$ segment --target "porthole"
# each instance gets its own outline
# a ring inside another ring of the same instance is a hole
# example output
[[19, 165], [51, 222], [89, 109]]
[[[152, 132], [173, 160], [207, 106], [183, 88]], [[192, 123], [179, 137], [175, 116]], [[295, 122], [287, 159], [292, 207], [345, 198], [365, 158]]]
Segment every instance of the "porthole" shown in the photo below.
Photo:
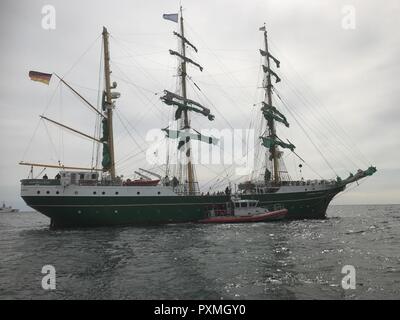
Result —
[[50, 194], [50, 191], [46, 191], [46, 194]]
[[158, 191], [158, 195], [162, 194], [160, 193], [162, 192]]
[[96, 195], [98, 193], [95, 191], [93, 191], [93, 194]]
[[116, 195], [120, 194], [118, 193], [120, 192], [115, 192]]
[[40, 194], [40, 191], [38, 189], [37, 194]]
[[140, 195], [140, 192], [137, 192], [137, 195]]
[[59, 194], [59, 191], [56, 191], [56, 194]]
[[105, 192], [103, 190], [102, 195], [105, 195]]

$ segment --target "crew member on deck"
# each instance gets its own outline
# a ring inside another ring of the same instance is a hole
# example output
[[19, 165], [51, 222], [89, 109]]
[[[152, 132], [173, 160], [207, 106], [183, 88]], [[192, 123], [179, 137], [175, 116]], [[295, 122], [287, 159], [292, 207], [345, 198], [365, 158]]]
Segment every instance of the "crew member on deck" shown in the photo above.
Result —
[[45, 180], [49, 179], [48, 178], [47, 174], [44, 174], [43, 179]]
[[55, 177], [55, 179], [60, 180], [61, 179], [61, 175], [58, 173]]
[[174, 176], [172, 180], [172, 184], [174, 188], [178, 186], [179, 182], [179, 180]]
[[167, 174], [163, 180], [163, 184], [166, 186], [169, 186], [170, 184], [170, 180]]

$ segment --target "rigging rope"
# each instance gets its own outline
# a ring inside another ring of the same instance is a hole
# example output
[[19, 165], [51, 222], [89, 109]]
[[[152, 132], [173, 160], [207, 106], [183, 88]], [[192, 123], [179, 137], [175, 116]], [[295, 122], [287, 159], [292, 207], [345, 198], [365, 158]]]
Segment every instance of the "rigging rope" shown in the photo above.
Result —
[[[310, 107], [314, 108], [317, 112], [322, 109], [326, 113], [327, 117], [323, 119], [332, 130], [333, 135], [338, 137], [338, 139], [344, 144], [345, 142], [355, 157], [357, 152], [358, 154], [357, 158], [364, 164], [368, 166], [369, 162], [367, 159], [358, 148], [357, 145], [338, 122], [333, 118], [328, 109], [313, 92], [301, 75], [296, 71], [291, 62], [290, 62], [282, 51], [278, 49], [276, 45], [271, 41], [273, 45], [287, 61], [286, 65], [291, 68], [303, 84], [304, 84], [305, 88], [313, 99], [315, 103], [315, 107], [301, 92], [298, 91], [300, 96], [302, 96], [304, 100], [308, 102], [309, 106]], [[317, 106], [322, 106], [322, 108], [317, 108]], [[305, 106], [308, 107], [308, 105]]]
[[[98, 91], [97, 100], [97, 107], [98, 111], [101, 107], [102, 99], [103, 93], [102, 95], [103, 90], [101, 89], [102, 85], [102, 81], [103, 53], [103, 41], [100, 50], [99, 71], [98, 84], [97, 93]], [[92, 147], [92, 152], [91, 167], [97, 168], [99, 163], [100, 151], [100, 144], [94, 142], [93, 140]], [[100, 137], [101, 127], [101, 122], [102, 120], [100, 116], [97, 116], [95, 120], [94, 137]]]
[[83, 53], [72, 65], [64, 74], [63, 78], [65, 78], [76, 66], [80, 61], [90, 50], [99, 39], [102, 35], [100, 34]]
[[325, 162], [328, 166], [333, 172], [337, 177], [338, 175], [329, 162], [320, 150], [313, 141], [307, 132], [301, 124], [294, 115], [288, 106], [283, 100], [277, 90], [274, 87], [274, 90], [276, 94], [279, 99], [283, 104], [286, 108], [287, 110], [292, 116], [303, 132], [324, 160]]
[[[284, 76], [281, 77], [285, 80], [284, 81], [288, 83], [288, 86], [292, 91], [309, 111], [310, 115], [314, 117], [317, 122], [320, 122], [321, 120], [318, 116], [318, 112], [312, 109], [309, 105], [306, 98], [299, 92], [291, 82], [291, 81]], [[336, 146], [338, 151], [345, 157], [356, 167], [358, 167], [358, 166], [347, 154], [347, 153], [342, 150], [340, 150], [338, 146], [345, 147], [351, 152], [353, 152], [353, 150], [344, 144], [343, 143], [343, 139], [341, 138], [337, 135], [335, 130], [334, 130], [332, 131], [331, 132], [332, 136], [337, 136], [338, 138], [338, 142], [342, 141], [342, 144], [338, 143], [332, 146]], [[316, 137], [321, 136], [328, 142], [329, 138], [324, 134], [323, 129], [316, 134]], [[348, 170], [344, 164], [339, 160], [341, 159], [336, 158], [337, 162], [341, 163], [342, 167]], [[324, 129], [329, 129], [329, 123], [328, 126], [324, 125]], [[336, 155], [332, 153], [333, 157]], [[331, 152], [328, 148], [327, 151]]]
[[[37, 122], [37, 124], [33, 133], [23, 154], [22, 159], [24, 160], [27, 153], [29, 151], [34, 138], [35, 138], [36, 134], [41, 122], [44, 119], [40, 118], [39, 119]], [[58, 82], [56, 87], [52, 93], [48, 101], [45, 106], [45, 107], [42, 113], [43, 114], [46, 112], [50, 105], [56, 93], [57, 92], [61, 82]]]

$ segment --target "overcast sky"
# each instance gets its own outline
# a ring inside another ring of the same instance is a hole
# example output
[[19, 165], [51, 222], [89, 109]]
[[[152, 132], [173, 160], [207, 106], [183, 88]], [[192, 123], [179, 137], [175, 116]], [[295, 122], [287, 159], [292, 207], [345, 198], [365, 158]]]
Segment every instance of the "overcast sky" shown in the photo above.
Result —
[[[261, 62], [258, 50], [262, 45], [262, 33], [257, 30], [265, 21], [269, 34], [271, 52], [280, 59], [282, 67], [277, 71], [283, 79], [276, 87], [298, 117], [294, 118], [283, 109], [291, 125], [290, 129], [279, 127], [280, 136], [296, 144], [296, 150], [317, 173], [327, 179], [336, 176], [303, 133], [298, 123], [302, 124], [337, 173], [343, 177], [370, 164], [377, 165], [378, 172], [359, 186], [337, 197], [333, 204], [400, 203], [400, 110], [399, 105], [400, 41], [399, 0], [380, 1], [260, 0], [239, 1], [233, 0], [205, 1], [183, 0], [186, 34], [199, 50], [198, 54], [188, 50], [190, 57], [204, 66], [204, 73], [190, 66], [189, 74], [205, 95], [189, 88], [193, 96], [209, 107], [216, 116], [214, 123], [195, 115], [191, 123], [198, 128], [247, 129], [259, 110], [252, 105], [261, 102], [260, 78]], [[172, 33], [178, 25], [162, 19], [162, 14], [178, 12], [179, 0], [129, 1], [40, 1], [4, 0], [0, 2], [1, 65], [0, 89], [1, 127], [0, 200], [22, 208], [19, 192], [19, 180], [29, 175], [29, 168], [16, 165], [22, 160], [49, 163], [63, 162], [72, 165], [90, 165], [92, 143], [67, 133], [39, 120], [40, 113], [92, 134], [96, 117], [74, 96], [53, 78], [49, 86], [28, 80], [29, 69], [60, 74], [96, 105], [99, 76], [102, 25], [107, 27], [111, 35], [110, 43], [112, 75], [122, 95], [117, 104], [118, 115], [115, 121], [117, 158], [124, 160], [119, 163], [120, 174], [128, 175], [147, 164], [144, 155], [132, 156], [147, 148], [146, 133], [152, 129], [166, 127], [171, 116], [171, 107], [161, 104], [158, 94], [164, 89], [174, 90], [176, 83], [176, 59], [168, 54], [168, 48], [177, 50], [177, 42]], [[42, 26], [42, 7], [51, 4], [56, 12], [55, 29], [46, 30]], [[218, 166], [206, 168], [198, 166], [199, 182], [204, 183], [223, 171]], [[287, 167], [294, 178], [299, 177], [297, 157], [287, 154]], [[315, 178], [315, 173], [306, 166], [302, 171], [305, 178]], [[349, 23], [349, 9], [354, 8], [355, 24]], [[337, 128], [337, 124], [345, 130], [345, 134]]]

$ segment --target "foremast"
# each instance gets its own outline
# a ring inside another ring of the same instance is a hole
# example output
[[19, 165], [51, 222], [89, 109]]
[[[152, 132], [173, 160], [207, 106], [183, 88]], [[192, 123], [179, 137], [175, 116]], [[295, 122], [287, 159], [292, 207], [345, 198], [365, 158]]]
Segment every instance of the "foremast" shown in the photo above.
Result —
[[[275, 63], [276, 67], [280, 68], [280, 61], [270, 54], [268, 44], [268, 37], [265, 25], [258, 30], [263, 31], [264, 39], [264, 49], [260, 49], [260, 53], [264, 58], [264, 64], [262, 66], [264, 74], [263, 85], [265, 92], [264, 99], [261, 110], [268, 126], [260, 138], [262, 141], [262, 145], [268, 149], [269, 155], [266, 160], [272, 161], [273, 173], [273, 177], [272, 181], [277, 184], [281, 181], [279, 163], [280, 153], [278, 146], [284, 148], [288, 148], [293, 151], [295, 146], [290, 143], [286, 143], [279, 139], [276, 130], [276, 121], [283, 123], [285, 126], [289, 127], [289, 123], [287, 121], [285, 116], [273, 106], [272, 96], [273, 92], [272, 75], [275, 79], [276, 83], [280, 82], [281, 80], [277, 74], [272, 70], [271, 60]], [[267, 176], [268, 169], [266, 167], [266, 182], [270, 180]]]

